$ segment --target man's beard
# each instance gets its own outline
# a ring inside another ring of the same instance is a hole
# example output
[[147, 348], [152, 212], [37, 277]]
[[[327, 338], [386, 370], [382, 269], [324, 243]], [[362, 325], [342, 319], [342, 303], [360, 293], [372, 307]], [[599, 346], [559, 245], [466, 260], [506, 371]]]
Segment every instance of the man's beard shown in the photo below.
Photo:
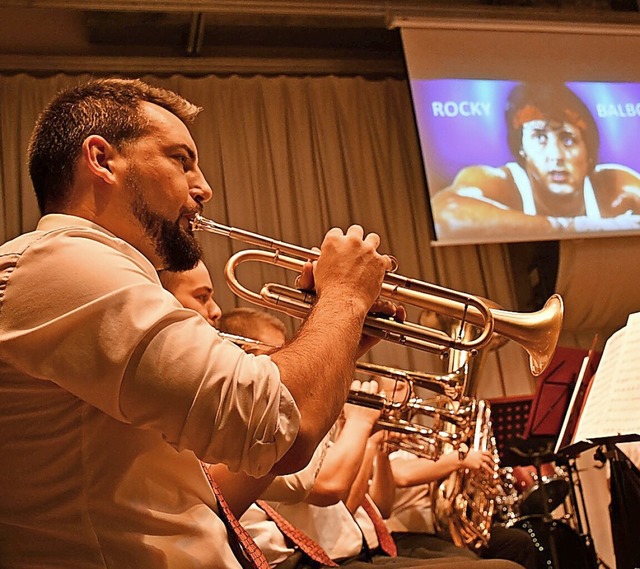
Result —
[[156, 253], [162, 260], [165, 265], [161, 268], [174, 272], [190, 270], [196, 266], [202, 255], [201, 246], [190, 232], [181, 227], [178, 220], [172, 221], [152, 211], [148, 203], [144, 198], [137, 182], [136, 171], [130, 170], [127, 176], [126, 184], [131, 194], [131, 205], [134, 216], [140, 221], [149, 240], [153, 245]]

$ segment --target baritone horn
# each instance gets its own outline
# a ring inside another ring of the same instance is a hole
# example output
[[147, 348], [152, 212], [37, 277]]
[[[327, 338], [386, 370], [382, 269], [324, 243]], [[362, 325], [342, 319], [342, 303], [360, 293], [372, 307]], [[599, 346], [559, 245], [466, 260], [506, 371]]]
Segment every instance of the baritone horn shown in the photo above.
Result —
[[[429, 310], [476, 326], [481, 332], [473, 339], [452, 338], [443, 331], [410, 322], [398, 322], [390, 318], [370, 313], [365, 320], [364, 331], [368, 334], [403, 345], [436, 353], [445, 359], [451, 349], [475, 352], [487, 346], [496, 333], [520, 344], [528, 352], [531, 372], [535, 375], [541, 375], [553, 356], [562, 325], [563, 309], [562, 298], [556, 294], [552, 295], [541, 310], [531, 313], [517, 313], [491, 307], [479, 297], [399, 275], [394, 272], [386, 272], [380, 297], [388, 300]], [[278, 284], [268, 283], [258, 293], [243, 286], [236, 277], [236, 268], [244, 262], [262, 262], [301, 272], [305, 262], [319, 259], [319, 253], [309, 249], [279, 241], [252, 232], [223, 225], [196, 214], [191, 223], [191, 230], [210, 232], [266, 249], [262, 250], [247, 249], [234, 254], [225, 265], [225, 275], [228, 285], [235, 294], [246, 301], [299, 318], [305, 318], [315, 299], [313, 292], [304, 291]]]

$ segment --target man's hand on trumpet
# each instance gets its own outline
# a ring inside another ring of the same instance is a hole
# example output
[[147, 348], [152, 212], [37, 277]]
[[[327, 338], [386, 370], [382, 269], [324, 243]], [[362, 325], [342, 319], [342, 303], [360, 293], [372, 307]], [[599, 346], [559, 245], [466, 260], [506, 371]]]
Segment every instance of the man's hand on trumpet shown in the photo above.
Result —
[[[355, 310], [366, 308], [368, 313], [387, 316], [402, 322], [406, 316], [404, 307], [379, 297], [385, 273], [393, 268], [391, 257], [376, 252], [381, 240], [377, 234], [369, 233], [365, 237], [363, 227], [354, 224], [344, 234], [339, 228], [332, 228], [326, 235], [320, 249], [313, 249], [321, 254], [318, 260], [306, 262], [296, 281], [296, 287], [303, 290], [315, 291], [318, 297], [336, 295], [336, 299], [345, 310], [349, 310], [349, 304], [353, 305]], [[364, 354], [378, 342], [378, 338], [363, 334], [357, 350], [356, 359]]]

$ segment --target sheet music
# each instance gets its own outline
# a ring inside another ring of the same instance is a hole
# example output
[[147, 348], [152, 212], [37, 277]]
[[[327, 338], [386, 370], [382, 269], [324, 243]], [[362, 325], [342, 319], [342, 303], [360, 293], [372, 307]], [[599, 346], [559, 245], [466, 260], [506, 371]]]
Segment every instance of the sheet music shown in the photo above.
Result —
[[617, 416], [616, 424], [621, 434], [636, 433], [640, 431], [639, 427], [640, 419], [638, 419], [640, 407], [640, 313], [636, 313], [629, 316], [625, 332], [625, 338], [619, 358], [620, 362], [615, 380], [617, 386], [612, 390], [609, 405], [608, 414]]
[[573, 441], [576, 442], [619, 435], [631, 434], [640, 432], [640, 369], [640, 312], [630, 315], [625, 327], [613, 334], [606, 343], [598, 369], [592, 381]]

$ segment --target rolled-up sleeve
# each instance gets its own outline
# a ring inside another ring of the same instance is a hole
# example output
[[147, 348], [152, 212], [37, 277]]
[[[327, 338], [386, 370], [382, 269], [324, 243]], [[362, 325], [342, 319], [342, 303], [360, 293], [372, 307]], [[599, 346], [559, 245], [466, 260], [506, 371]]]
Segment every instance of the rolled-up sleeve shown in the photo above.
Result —
[[[213, 463], [224, 462], [233, 470], [242, 470], [254, 476], [265, 475], [293, 443], [299, 426], [299, 413], [290, 393], [280, 381], [278, 369], [268, 356], [248, 355], [235, 345], [223, 339], [200, 317], [189, 313], [184, 320], [172, 323], [139, 347], [140, 357], [132, 359], [124, 379], [120, 400], [122, 411], [129, 419], [162, 430], [170, 443], [180, 450], [191, 449], [200, 459]], [[148, 393], [155, 393], [156, 400], [150, 405]], [[165, 385], [159, 389], [156, 384], [160, 377]], [[179, 310], [178, 315], [189, 311]]]
[[190, 449], [203, 461], [227, 463], [232, 470], [241, 470], [256, 477], [265, 474], [288, 451], [298, 432], [300, 417], [292, 397], [280, 380], [278, 368], [268, 356], [251, 356], [221, 337], [200, 315], [184, 308], [161, 287], [151, 264], [136, 249], [93, 226], [43, 231], [28, 240], [16, 241], [4, 258], [2, 313], [0, 328], [0, 354], [3, 361], [13, 366], [17, 373], [52, 382], [110, 416], [140, 428], [157, 430], [177, 450]]
[[277, 502], [287, 504], [296, 504], [305, 500], [312, 490], [319, 471], [322, 466], [334, 429], [332, 429], [324, 438], [316, 449], [309, 463], [304, 469], [292, 474], [276, 477], [261, 495], [262, 499], [272, 502]]

